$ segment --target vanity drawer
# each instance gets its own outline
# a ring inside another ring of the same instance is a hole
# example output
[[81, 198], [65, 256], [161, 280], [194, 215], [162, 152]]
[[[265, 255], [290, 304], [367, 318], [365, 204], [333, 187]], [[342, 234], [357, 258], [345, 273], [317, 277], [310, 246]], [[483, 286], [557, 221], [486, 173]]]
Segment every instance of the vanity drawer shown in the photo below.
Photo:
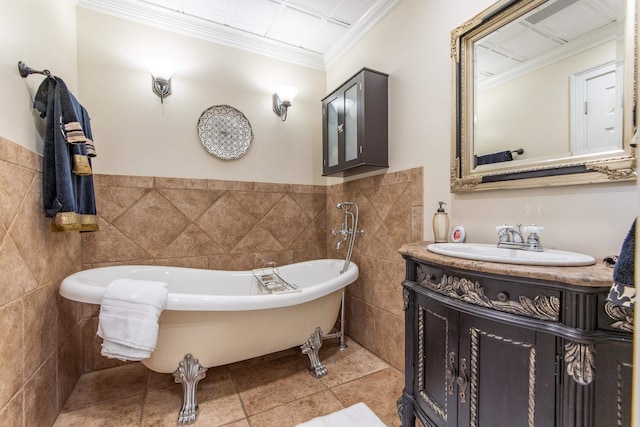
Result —
[[560, 291], [537, 284], [522, 283], [521, 281], [510, 281], [486, 275], [462, 274], [426, 264], [417, 264], [416, 277], [416, 283], [430, 290], [462, 302], [495, 310], [542, 320], [559, 321], [560, 317]]

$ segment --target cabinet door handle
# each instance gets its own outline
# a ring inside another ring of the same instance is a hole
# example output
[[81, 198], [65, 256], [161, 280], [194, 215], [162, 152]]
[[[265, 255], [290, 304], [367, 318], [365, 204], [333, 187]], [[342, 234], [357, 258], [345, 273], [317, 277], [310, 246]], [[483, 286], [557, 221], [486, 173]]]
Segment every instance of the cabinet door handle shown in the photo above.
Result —
[[454, 395], [454, 384], [456, 380], [456, 372], [455, 368], [456, 360], [455, 353], [451, 351], [448, 355], [447, 368], [445, 375], [446, 377], [446, 393], [449, 395]]
[[339, 126], [338, 124], [338, 133], [342, 133], [344, 130], [344, 124], [340, 124]]
[[461, 358], [460, 363], [460, 375], [456, 381], [459, 387], [459, 399], [460, 403], [466, 403], [466, 390], [468, 383], [468, 378], [466, 374], [466, 358]]

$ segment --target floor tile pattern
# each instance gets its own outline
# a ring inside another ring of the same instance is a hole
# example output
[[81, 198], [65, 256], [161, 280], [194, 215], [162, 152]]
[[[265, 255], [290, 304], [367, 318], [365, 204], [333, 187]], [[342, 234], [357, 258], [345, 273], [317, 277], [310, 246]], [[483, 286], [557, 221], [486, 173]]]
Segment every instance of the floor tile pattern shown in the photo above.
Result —
[[[348, 348], [342, 351], [337, 349], [335, 340], [326, 340], [320, 351], [320, 359], [327, 367], [329, 374], [319, 379], [310, 372], [308, 358], [296, 348], [232, 364], [209, 369], [205, 378], [198, 384], [197, 399], [201, 413], [195, 426], [218, 427], [290, 427], [318, 416], [325, 415], [360, 402], [366, 403], [387, 426], [399, 426], [395, 403], [402, 392], [403, 374], [351, 339], [347, 339]], [[157, 374], [138, 362], [86, 374], [81, 377], [53, 427], [75, 427], [96, 426], [125, 427], [175, 426], [182, 401], [182, 387], [174, 382], [172, 374]]]

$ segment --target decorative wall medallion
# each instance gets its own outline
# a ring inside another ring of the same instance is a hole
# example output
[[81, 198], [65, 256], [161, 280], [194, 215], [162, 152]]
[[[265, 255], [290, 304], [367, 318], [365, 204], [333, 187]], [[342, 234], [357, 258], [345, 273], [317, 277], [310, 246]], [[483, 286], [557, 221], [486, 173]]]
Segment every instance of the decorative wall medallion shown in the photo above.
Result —
[[476, 305], [511, 313], [546, 320], [559, 321], [560, 303], [559, 298], [554, 296], [538, 295], [533, 299], [523, 296], [519, 296], [519, 301], [506, 300], [508, 301], [492, 300], [485, 295], [484, 289], [477, 281], [473, 282], [465, 278], [443, 275], [440, 282], [433, 282], [418, 266], [417, 271], [417, 280], [419, 285], [425, 286], [434, 291], [452, 298]]
[[198, 122], [198, 135], [203, 146], [208, 152], [218, 158], [227, 160], [241, 158], [250, 147], [253, 137], [252, 129], [248, 120], [242, 112], [228, 105], [216, 105], [209, 108], [202, 113]]
[[565, 361], [567, 365], [567, 374], [577, 383], [583, 385], [588, 385], [594, 380], [595, 360], [595, 346], [591, 344], [583, 344], [572, 342], [567, 342], [565, 345]]
[[634, 313], [633, 309], [614, 304], [613, 304], [607, 300], [604, 307], [606, 314], [615, 322], [610, 325], [613, 328], [628, 332], [634, 332]]

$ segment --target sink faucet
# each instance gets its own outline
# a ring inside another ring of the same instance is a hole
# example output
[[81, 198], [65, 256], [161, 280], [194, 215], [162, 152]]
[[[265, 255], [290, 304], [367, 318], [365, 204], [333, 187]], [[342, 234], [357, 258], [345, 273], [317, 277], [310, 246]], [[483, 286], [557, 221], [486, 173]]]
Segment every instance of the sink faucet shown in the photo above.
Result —
[[524, 228], [524, 232], [528, 234], [526, 242], [521, 231], [521, 224], [517, 224], [517, 229], [510, 225], [503, 224], [496, 227], [496, 230], [498, 234], [498, 247], [513, 249], [517, 249], [540, 252], [544, 251], [544, 250], [540, 242], [539, 233], [543, 231], [543, 227], [533, 224]]
[[504, 224], [496, 227], [497, 233], [498, 231], [499, 243], [513, 242], [511, 243], [523, 243], [524, 239], [521, 233], [521, 224], [517, 224], [517, 230], [512, 226]]

